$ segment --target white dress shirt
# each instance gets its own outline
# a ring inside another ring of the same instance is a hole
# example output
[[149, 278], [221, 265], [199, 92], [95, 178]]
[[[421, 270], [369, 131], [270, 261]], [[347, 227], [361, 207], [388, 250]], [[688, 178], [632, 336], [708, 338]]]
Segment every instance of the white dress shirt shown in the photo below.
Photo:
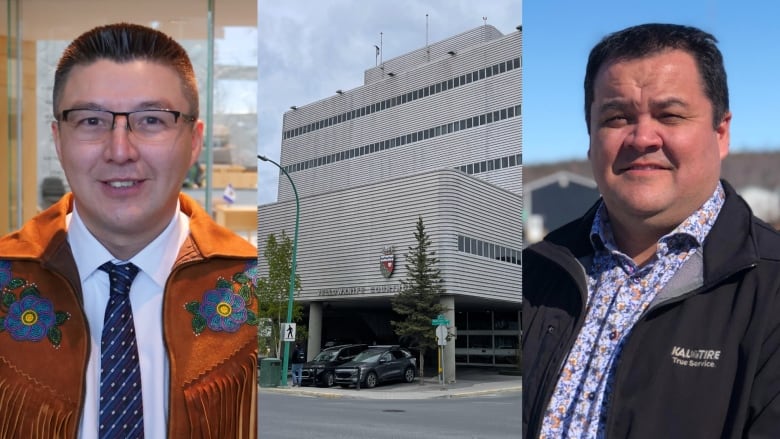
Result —
[[128, 261], [117, 260], [109, 252], [88, 230], [78, 215], [77, 207], [74, 202], [73, 212], [66, 217], [68, 240], [78, 269], [83, 292], [84, 308], [91, 338], [91, 348], [87, 366], [84, 408], [79, 429], [79, 437], [83, 439], [96, 438], [98, 434], [101, 342], [105, 311], [109, 297], [109, 274], [98, 269], [106, 261], [116, 263], [132, 262], [141, 269], [131, 285], [130, 296], [138, 347], [143, 397], [144, 433], [147, 438], [166, 438], [169, 378], [169, 363], [163, 339], [162, 312], [162, 299], [164, 288], [178, 253], [189, 232], [189, 219], [178, 207], [168, 226], [148, 245]]

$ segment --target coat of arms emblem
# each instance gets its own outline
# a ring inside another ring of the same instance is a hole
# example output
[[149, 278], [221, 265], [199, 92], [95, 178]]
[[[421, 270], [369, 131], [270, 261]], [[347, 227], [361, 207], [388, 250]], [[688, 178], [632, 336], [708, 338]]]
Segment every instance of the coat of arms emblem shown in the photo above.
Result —
[[389, 278], [392, 274], [394, 270], [395, 264], [395, 257], [394, 250], [392, 246], [385, 246], [383, 249], [383, 253], [380, 257], [380, 269], [382, 274], [385, 278]]

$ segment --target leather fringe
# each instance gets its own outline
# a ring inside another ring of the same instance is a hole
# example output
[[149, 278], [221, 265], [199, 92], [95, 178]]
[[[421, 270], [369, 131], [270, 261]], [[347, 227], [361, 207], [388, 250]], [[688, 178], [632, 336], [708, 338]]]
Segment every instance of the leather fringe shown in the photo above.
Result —
[[251, 439], [257, 437], [257, 360], [253, 353], [253, 361], [230, 361], [219, 366], [211, 373], [188, 385], [184, 392], [193, 438], [212, 439]]
[[0, 384], [0, 439], [22, 438], [29, 439], [43, 439], [70, 438], [75, 437], [78, 422], [76, 418], [74, 408], [68, 409], [65, 404], [50, 395], [45, 395], [32, 385], [12, 384], [6, 379], [1, 379]]

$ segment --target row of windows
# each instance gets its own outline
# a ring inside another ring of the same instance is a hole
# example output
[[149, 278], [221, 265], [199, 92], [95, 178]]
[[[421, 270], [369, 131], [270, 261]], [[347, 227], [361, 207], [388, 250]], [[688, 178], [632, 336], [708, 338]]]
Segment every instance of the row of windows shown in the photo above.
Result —
[[518, 105], [471, 117], [454, 122], [415, 132], [347, 150], [285, 166], [285, 170], [289, 173], [296, 172], [334, 163], [339, 161], [346, 160], [372, 153], [383, 151], [394, 147], [421, 141], [447, 134], [511, 118], [520, 116], [522, 106]]
[[521, 263], [521, 251], [502, 246], [477, 239], [467, 237], [462, 235], [458, 235], [458, 251], [473, 254], [479, 256], [488, 258], [520, 265]]
[[394, 97], [315, 122], [299, 127], [284, 131], [284, 140], [317, 130], [380, 111], [454, 88], [495, 75], [519, 68], [520, 64], [520, 58], [515, 58], [504, 62], [434, 84]]
[[454, 168], [470, 175], [478, 173], [487, 172], [504, 168], [519, 166], [522, 164], [522, 154], [517, 154], [504, 157], [487, 160], [466, 165], [462, 165]]

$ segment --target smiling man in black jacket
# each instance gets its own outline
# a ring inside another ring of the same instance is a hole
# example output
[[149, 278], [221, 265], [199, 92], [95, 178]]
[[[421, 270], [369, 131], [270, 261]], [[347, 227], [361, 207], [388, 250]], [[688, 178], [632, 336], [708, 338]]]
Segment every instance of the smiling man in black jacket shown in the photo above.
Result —
[[524, 374], [523, 429], [526, 438], [780, 438], [780, 235], [753, 216], [748, 206], [720, 176], [721, 162], [728, 153], [731, 116], [724, 63], [713, 36], [690, 26], [647, 24], [628, 28], [605, 37], [590, 52], [585, 79], [585, 115], [590, 138], [588, 154], [602, 199], [580, 219], [553, 232], [523, 253], [523, 354]]

